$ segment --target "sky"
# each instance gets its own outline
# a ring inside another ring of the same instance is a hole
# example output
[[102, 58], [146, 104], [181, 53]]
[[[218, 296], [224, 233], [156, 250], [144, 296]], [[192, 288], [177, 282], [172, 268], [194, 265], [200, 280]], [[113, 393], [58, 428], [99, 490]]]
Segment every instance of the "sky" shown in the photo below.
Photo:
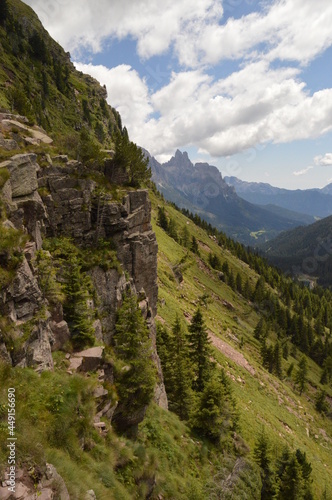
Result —
[[77, 69], [90, 74], [107, 87], [108, 102], [119, 111], [132, 141], [145, 148], [161, 162], [168, 160], [177, 150], [187, 151], [192, 162], [207, 162], [218, 167], [223, 176], [235, 176], [243, 180], [262, 182], [289, 189], [323, 187], [332, 181], [332, 0], [155, 0], [154, 0], [25, 0], [35, 11], [50, 34], [69, 53]]

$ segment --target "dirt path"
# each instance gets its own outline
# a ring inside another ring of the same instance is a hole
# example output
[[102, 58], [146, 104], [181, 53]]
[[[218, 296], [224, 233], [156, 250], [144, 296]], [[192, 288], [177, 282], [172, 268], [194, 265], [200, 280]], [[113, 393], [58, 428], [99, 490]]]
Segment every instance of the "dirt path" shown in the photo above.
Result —
[[210, 331], [209, 332], [209, 337], [211, 341], [213, 346], [214, 346], [227, 357], [233, 361], [240, 366], [246, 369], [251, 375], [255, 375], [255, 370], [245, 358], [242, 353], [239, 352], [231, 346], [222, 340]]

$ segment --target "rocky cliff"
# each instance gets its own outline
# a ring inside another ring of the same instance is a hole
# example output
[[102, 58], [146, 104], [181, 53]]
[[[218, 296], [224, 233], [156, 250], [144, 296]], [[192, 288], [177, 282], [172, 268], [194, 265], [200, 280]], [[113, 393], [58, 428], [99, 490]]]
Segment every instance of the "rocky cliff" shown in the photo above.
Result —
[[[114, 268], [100, 267], [97, 263], [89, 268], [88, 273], [94, 288], [93, 299], [85, 306], [95, 311], [94, 334], [99, 344], [110, 345], [115, 326], [117, 309], [121, 305], [123, 291], [129, 288], [138, 296], [141, 310], [149, 324], [152, 340], [155, 347], [155, 330], [154, 319], [157, 303], [157, 241], [150, 222], [151, 208], [147, 190], [127, 191], [121, 201], [115, 199], [100, 183], [100, 179], [105, 179], [101, 168], [94, 172], [77, 161], [71, 161], [65, 156], [57, 156], [52, 158], [48, 155], [37, 156], [33, 153], [15, 155], [0, 164], [0, 175], [5, 181], [0, 192], [2, 200], [1, 215], [1, 229], [5, 237], [3, 241], [10, 236], [17, 240], [18, 254], [21, 246], [23, 251], [13, 266], [14, 256], [0, 243], [0, 264], [9, 270], [2, 284], [0, 295], [1, 334], [0, 341], [0, 356], [15, 366], [32, 367], [39, 371], [53, 369], [52, 351], [64, 348], [72, 337], [60, 301], [50, 304], [42, 290], [36, 256], [46, 238], [66, 237], [88, 254], [93, 252], [98, 241], [109, 242], [115, 250], [120, 266]], [[160, 405], [166, 407], [167, 403], [158, 356], [154, 348], [154, 358], [159, 374], [159, 381], [156, 391], [156, 398]]]

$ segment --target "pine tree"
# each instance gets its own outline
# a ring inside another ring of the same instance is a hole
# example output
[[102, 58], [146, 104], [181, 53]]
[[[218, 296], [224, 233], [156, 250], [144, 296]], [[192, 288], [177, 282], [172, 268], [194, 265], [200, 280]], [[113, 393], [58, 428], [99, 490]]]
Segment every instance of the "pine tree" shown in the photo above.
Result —
[[170, 340], [169, 347], [170, 352], [169, 371], [169, 379], [166, 384], [166, 388], [169, 401], [169, 409], [173, 411], [182, 419], [188, 419], [192, 408], [193, 400], [193, 395], [191, 387], [192, 375], [192, 369], [189, 354], [189, 348], [188, 341], [178, 315], [177, 314], [172, 331], [173, 335]]
[[242, 293], [242, 278], [239, 272], [238, 272], [236, 276], [236, 289], [241, 295]]
[[202, 314], [199, 308], [198, 308], [193, 316], [191, 324], [189, 327], [189, 347], [193, 364], [194, 375], [193, 388], [198, 391], [202, 391], [209, 376], [212, 366], [210, 359], [211, 353], [210, 343]]
[[157, 223], [165, 232], [168, 232], [168, 226], [169, 228], [168, 219], [165, 212], [165, 208], [160, 206], [158, 206], [158, 210]]
[[280, 345], [278, 341], [277, 341], [274, 347], [273, 357], [274, 359], [274, 371], [278, 378], [282, 378], [282, 355]]
[[119, 398], [119, 404], [113, 419], [117, 426], [121, 431], [130, 425], [131, 416], [136, 413], [144, 412], [146, 407], [153, 397], [155, 382], [155, 370], [152, 358], [152, 346], [147, 325], [138, 306], [136, 296], [130, 294], [126, 294], [123, 299], [123, 304], [119, 310], [114, 337], [114, 350], [118, 359], [118, 363], [115, 368], [115, 384]]
[[188, 248], [190, 244], [190, 234], [186, 224], [182, 228], [181, 234], [182, 244], [185, 248]]
[[169, 236], [175, 240], [176, 241], [178, 241], [178, 237], [177, 226], [175, 220], [172, 218], [170, 218], [168, 226], [168, 232]]
[[87, 305], [90, 297], [89, 292], [90, 279], [81, 271], [82, 266], [78, 257], [74, 254], [67, 254], [67, 264], [64, 275], [65, 279], [64, 291], [66, 298], [64, 304], [64, 314], [70, 330], [73, 343], [75, 347], [80, 349], [86, 346], [90, 346], [94, 344], [94, 333], [92, 317]]
[[192, 236], [191, 246], [190, 248], [192, 252], [198, 255], [200, 255], [198, 244], [196, 239], [195, 236]]
[[303, 500], [305, 491], [305, 487], [302, 472], [302, 468], [297, 459], [295, 455], [292, 455], [286, 463], [283, 472], [280, 477], [278, 500]]
[[277, 492], [277, 488], [274, 475], [272, 468], [272, 462], [271, 457], [270, 446], [266, 435], [264, 429], [260, 434], [255, 444], [254, 451], [254, 456], [255, 460], [258, 464], [261, 470], [262, 487], [261, 492], [261, 500], [269, 500], [275, 498]]
[[258, 340], [262, 340], [266, 339], [268, 330], [267, 327], [267, 325], [265, 319], [262, 317], [261, 317], [254, 330], [254, 337]]
[[308, 371], [307, 360], [305, 356], [302, 356], [299, 362], [298, 370], [295, 376], [295, 381], [298, 386], [300, 393], [301, 394], [302, 394], [306, 386], [307, 382], [307, 375]]
[[115, 154], [113, 160], [114, 164], [128, 174], [129, 182], [129, 186], [138, 187], [141, 185], [146, 183], [151, 177], [151, 169], [148, 165], [149, 161], [145, 156], [141, 148], [129, 140], [128, 134], [124, 126], [123, 133], [115, 133]]
[[228, 429], [224, 427], [227, 423], [223, 413], [225, 404], [225, 389], [216, 376], [211, 378], [211, 379], [207, 381], [203, 390], [200, 394], [195, 412], [193, 414], [191, 421], [191, 426], [202, 435], [205, 436], [215, 443], [219, 442], [223, 433]]
[[319, 390], [321, 391], [317, 392], [315, 404], [315, 407], [318, 412], [322, 414], [326, 414], [328, 412], [329, 406], [326, 399], [326, 391], [324, 390]]

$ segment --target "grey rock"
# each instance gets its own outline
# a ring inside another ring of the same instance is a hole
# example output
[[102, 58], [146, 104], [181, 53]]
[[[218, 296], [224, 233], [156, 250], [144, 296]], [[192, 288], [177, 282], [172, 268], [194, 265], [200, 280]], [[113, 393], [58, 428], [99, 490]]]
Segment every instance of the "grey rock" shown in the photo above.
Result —
[[63, 349], [65, 345], [70, 339], [70, 333], [69, 328], [67, 322], [63, 320], [59, 322], [56, 322], [52, 320], [51, 319], [50, 326], [53, 335], [52, 350], [53, 351], [59, 350]]
[[12, 191], [12, 197], [14, 198], [28, 195], [33, 193], [38, 187], [36, 170], [39, 168], [36, 162], [36, 155], [32, 153], [28, 154], [20, 154], [12, 157], [7, 167], [10, 172], [10, 179]]
[[3, 363], [10, 364], [11, 366], [12, 362], [11, 358], [7, 350], [5, 343], [0, 341], [0, 359]]
[[86, 492], [85, 499], [83, 500], [97, 500], [97, 498], [95, 494], [94, 490], [89, 490]]
[[82, 358], [82, 361], [78, 368], [79, 371], [85, 372], [92, 371], [96, 371], [98, 367], [102, 366], [103, 351], [104, 347], [100, 346], [96, 347], [93, 347], [77, 353], [73, 354], [72, 358]]
[[41, 372], [47, 370], [53, 370], [54, 367], [53, 362], [50, 343], [51, 331], [48, 321], [40, 320], [32, 333], [30, 339], [35, 335], [37, 338], [31, 342], [28, 343], [27, 350], [26, 358], [27, 362], [27, 366], [35, 368], [36, 371]]
[[51, 487], [58, 492], [58, 498], [61, 500], [71, 500], [65, 483], [63, 479], [57, 471], [53, 464], [46, 463], [46, 472], [44, 477], [41, 483], [44, 488]]
[[[33, 274], [26, 258], [24, 257], [22, 263], [19, 268], [13, 281], [8, 288], [5, 299], [5, 303], [7, 303], [7, 309], [5, 306], [5, 311], [11, 308], [11, 312], [15, 320], [21, 320], [25, 321], [32, 318], [42, 300], [42, 295], [37, 282]], [[0, 301], [0, 309], [1, 307], [1, 299]]]

